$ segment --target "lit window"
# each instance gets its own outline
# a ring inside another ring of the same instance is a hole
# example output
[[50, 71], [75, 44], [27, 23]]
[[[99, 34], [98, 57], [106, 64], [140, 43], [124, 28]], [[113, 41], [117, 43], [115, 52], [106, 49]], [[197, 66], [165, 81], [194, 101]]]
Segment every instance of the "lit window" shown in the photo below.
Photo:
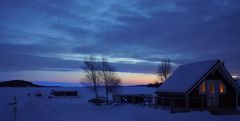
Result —
[[206, 92], [206, 85], [204, 81], [200, 86], [199, 91], [200, 94], [205, 94]]
[[219, 92], [220, 94], [224, 94], [225, 92], [225, 86], [221, 81], [219, 84]]
[[214, 83], [211, 83], [210, 86], [210, 93], [213, 94], [214, 94]]

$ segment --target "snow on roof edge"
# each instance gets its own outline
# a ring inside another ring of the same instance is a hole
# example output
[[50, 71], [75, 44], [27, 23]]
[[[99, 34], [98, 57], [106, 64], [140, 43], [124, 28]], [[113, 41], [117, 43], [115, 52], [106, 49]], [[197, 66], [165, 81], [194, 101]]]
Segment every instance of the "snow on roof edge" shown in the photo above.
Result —
[[[162, 92], [179, 93], [183, 93], [187, 92], [187, 90], [191, 88], [196, 82], [197, 81], [202, 78], [203, 74], [204, 75], [213, 67], [219, 62], [222, 62], [219, 60], [206, 60], [208, 61], [204, 61], [196, 62], [179, 66], [175, 72], [171, 75], [163, 85], [158, 88], [156, 92]], [[186, 81], [183, 83], [182, 83], [179, 80]], [[180, 83], [182, 84], [176, 84], [176, 83]], [[195, 69], [198, 68], [198, 70]], [[185, 85], [183, 84], [185, 83]], [[206, 66], [203, 66], [204, 65]]]

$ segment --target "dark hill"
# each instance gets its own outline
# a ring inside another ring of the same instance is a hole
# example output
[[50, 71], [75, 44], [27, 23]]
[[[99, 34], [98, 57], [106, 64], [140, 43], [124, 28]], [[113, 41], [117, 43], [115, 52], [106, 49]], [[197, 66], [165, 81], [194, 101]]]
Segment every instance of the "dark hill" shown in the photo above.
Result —
[[42, 86], [34, 84], [32, 82], [21, 80], [10, 80], [12, 81], [8, 81], [0, 82], [0, 87], [42, 87]]

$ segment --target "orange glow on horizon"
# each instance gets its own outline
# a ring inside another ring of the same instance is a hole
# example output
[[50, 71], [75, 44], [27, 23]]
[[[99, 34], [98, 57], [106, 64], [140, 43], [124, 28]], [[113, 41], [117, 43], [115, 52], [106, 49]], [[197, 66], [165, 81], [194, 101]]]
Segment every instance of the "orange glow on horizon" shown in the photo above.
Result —
[[[19, 72], [16, 75], [9, 77], [9, 80], [17, 79], [21, 79], [31, 81], [42, 81], [57, 82], [61, 82], [76, 83], [80, 83], [84, 78], [84, 72], [80, 70], [78, 71], [25, 71]], [[157, 78], [157, 75], [152, 74], [138, 73], [119, 72], [116, 72], [117, 75], [121, 78], [122, 84], [123, 85], [140, 85], [152, 83], [156, 82]]]
[[121, 72], [116, 73], [121, 77], [122, 81], [123, 84], [126, 85], [142, 85], [156, 82], [157, 78], [158, 80], [157, 75], [152, 74], [138, 73], [131, 73]]

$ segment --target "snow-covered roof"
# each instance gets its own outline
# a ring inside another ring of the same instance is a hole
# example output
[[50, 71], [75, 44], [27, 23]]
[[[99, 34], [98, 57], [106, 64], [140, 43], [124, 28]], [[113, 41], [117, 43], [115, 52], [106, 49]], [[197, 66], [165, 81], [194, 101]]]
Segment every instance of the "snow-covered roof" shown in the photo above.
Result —
[[166, 81], [165, 83], [161, 85], [157, 91], [160, 92], [171, 92], [184, 93], [186, 92], [209, 71], [215, 65], [219, 62], [221, 62], [218, 60], [207, 60], [209, 61], [205, 61], [193, 63], [185, 65], [181, 65]]
[[240, 88], [240, 80], [237, 80], [236, 82]]

